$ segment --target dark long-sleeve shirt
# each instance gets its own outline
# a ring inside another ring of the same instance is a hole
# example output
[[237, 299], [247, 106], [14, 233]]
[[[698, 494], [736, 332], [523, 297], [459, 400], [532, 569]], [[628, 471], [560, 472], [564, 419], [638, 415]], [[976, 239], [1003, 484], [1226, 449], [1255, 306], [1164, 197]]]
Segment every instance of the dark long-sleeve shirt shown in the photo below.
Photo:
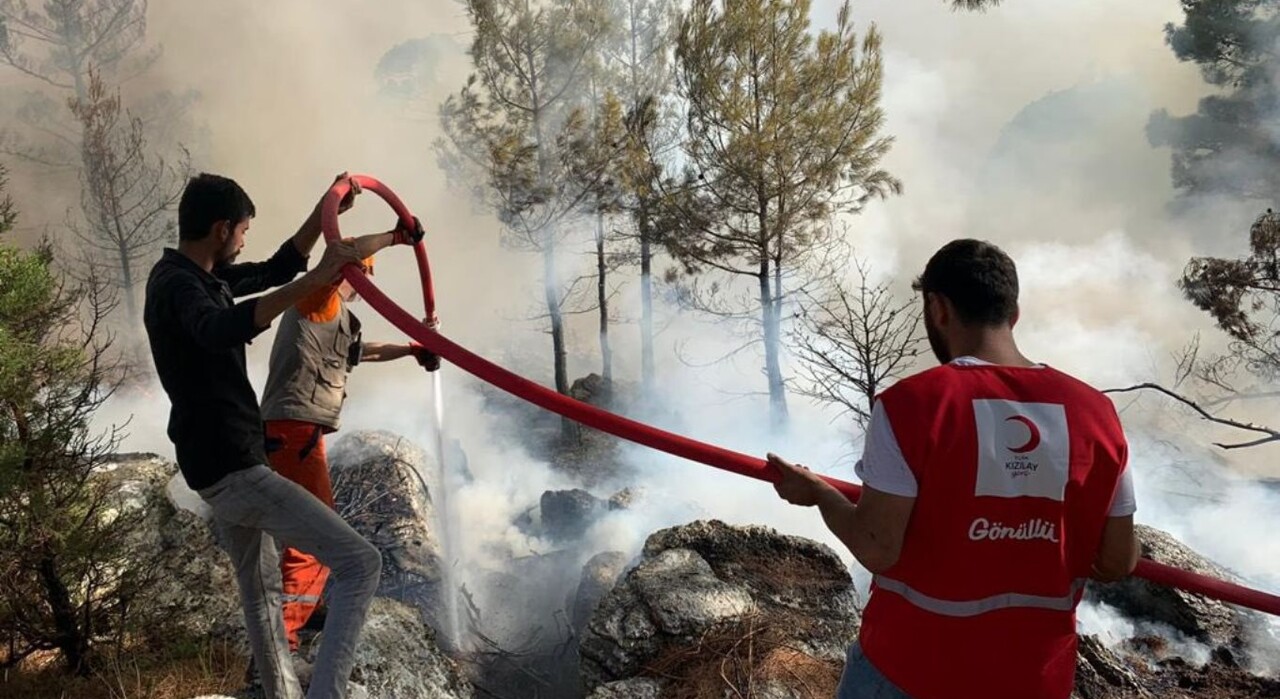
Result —
[[189, 258], [169, 248], [151, 270], [146, 289], [144, 319], [156, 371], [172, 405], [168, 430], [181, 471], [190, 487], [197, 490], [211, 486], [227, 474], [267, 462], [258, 398], [247, 376], [245, 346], [265, 329], [255, 326], [256, 297], [235, 304], [235, 297], [254, 294], [288, 282], [306, 268], [306, 259], [291, 241], [286, 241], [268, 261], [218, 266], [211, 275]]

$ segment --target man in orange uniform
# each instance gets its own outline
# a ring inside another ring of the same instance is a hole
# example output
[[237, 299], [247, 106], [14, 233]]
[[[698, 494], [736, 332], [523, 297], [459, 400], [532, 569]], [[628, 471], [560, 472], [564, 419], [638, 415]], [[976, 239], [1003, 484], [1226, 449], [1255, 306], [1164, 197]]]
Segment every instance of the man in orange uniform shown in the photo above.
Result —
[[[439, 359], [418, 345], [363, 342], [359, 321], [346, 306], [358, 297], [353, 287], [345, 279], [310, 294], [283, 314], [270, 356], [269, 373], [262, 403], [268, 458], [274, 471], [299, 485], [333, 508], [334, 503], [323, 435], [339, 429], [339, 417], [346, 395], [345, 387], [349, 371], [361, 362], [381, 362], [412, 356], [430, 372], [439, 368]], [[284, 627], [291, 650], [298, 650], [298, 632], [306, 624], [318, 606], [329, 572], [315, 557], [293, 548], [284, 548], [281, 559]], [[392, 244], [416, 244], [424, 234], [417, 220], [412, 230], [401, 226], [386, 233], [364, 236], [354, 241], [368, 274], [372, 273], [372, 254]]]

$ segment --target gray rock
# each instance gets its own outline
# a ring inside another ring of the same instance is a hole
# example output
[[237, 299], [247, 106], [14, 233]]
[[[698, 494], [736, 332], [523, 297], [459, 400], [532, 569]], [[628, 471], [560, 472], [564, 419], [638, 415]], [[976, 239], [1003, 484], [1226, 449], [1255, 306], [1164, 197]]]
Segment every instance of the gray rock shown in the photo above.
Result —
[[[356, 650], [352, 680], [364, 687], [371, 699], [462, 699], [473, 697], [473, 689], [463, 676], [457, 664], [440, 650], [436, 642], [434, 632], [422, 622], [416, 609], [410, 606], [387, 598], [376, 598], [369, 612], [360, 642]], [[314, 655], [324, 637], [322, 632], [315, 641], [302, 649], [304, 657], [314, 663]]]
[[612, 511], [617, 510], [625, 510], [632, 509], [636, 503], [643, 499], [645, 494], [643, 488], [633, 487], [628, 487], [615, 493], [608, 499], [608, 509]]
[[175, 464], [153, 454], [118, 454], [109, 458], [102, 471], [118, 489], [119, 507], [123, 510], [142, 508], [148, 512], [143, 525], [131, 533], [138, 554], [133, 561], [140, 565], [159, 565], [142, 598], [133, 604], [136, 610], [150, 619], [172, 641], [173, 619], [181, 619], [180, 632], [194, 638], [213, 636], [232, 640], [245, 647], [242, 614], [233, 570], [229, 558], [216, 539], [216, 534], [207, 521], [193, 512], [175, 507], [167, 496], [171, 481], [180, 477]]
[[581, 536], [589, 526], [607, 510], [606, 503], [583, 489], [545, 491], [540, 498], [541, 532], [555, 540], [570, 540]]
[[[1113, 606], [1125, 616], [1135, 620], [1166, 624], [1190, 638], [1217, 648], [1228, 648], [1239, 652], [1273, 654], [1280, 650], [1274, 639], [1267, 634], [1259, 634], [1263, 618], [1258, 614], [1180, 590], [1155, 584], [1143, 579], [1132, 577], [1119, 582], [1108, 584], [1090, 583], [1088, 594], [1091, 598]], [[1143, 555], [1157, 562], [1227, 580], [1239, 580], [1236, 576], [1194, 551], [1165, 532], [1139, 524], [1136, 529], [1142, 548]]]
[[572, 381], [568, 394], [577, 400], [625, 415], [633, 415], [636, 405], [640, 402], [641, 390], [639, 383], [614, 378], [607, 382], [600, 374], [592, 373]]
[[1127, 663], [1106, 647], [1094, 636], [1083, 636], [1080, 640], [1073, 699], [1146, 699], [1152, 695], [1143, 688], [1139, 679]]
[[1175, 656], [1156, 661], [1162, 650], [1151, 646], [1161, 646], [1162, 639], [1151, 637], [1132, 639], [1114, 648], [1105, 647], [1096, 637], [1081, 637], [1073, 699], [1151, 699], [1155, 697], [1186, 699], [1269, 699], [1280, 695], [1280, 680], [1252, 674], [1237, 664], [1229, 650], [1221, 649], [1213, 653], [1205, 665], [1195, 665]]
[[572, 624], [576, 633], [581, 634], [589, 621], [592, 613], [602, 598], [613, 588], [628, 562], [625, 554], [615, 551], [599, 553], [590, 559], [585, 566], [571, 606]]
[[835, 695], [833, 690], [831, 694], [824, 692], [817, 692], [812, 688], [793, 680], [768, 679], [757, 685], [753, 683], [751, 696], [760, 699], [811, 699], [815, 697], [823, 697]]
[[107, 455], [95, 472], [99, 475], [107, 478], [115, 490], [114, 497], [122, 509], [146, 508], [152, 506], [154, 500], [164, 489], [177, 471], [176, 465], [160, 456], [149, 453], [127, 453]]
[[[166, 496], [177, 469], [173, 464], [152, 455], [123, 455], [114, 458], [102, 471], [118, 487], [120, 508], [148, 508], [146, 526], [137, 531], [138, 545], [161, 551], [164, 569], [142, 604], [167, 621], [168, 627], [194, 637], [229, 636], [238, 641], [243, 655], [247, 657], [237, 590], [228, 557], [216, 542], [208, 523], [191, 511], [174, 507]], [[473, 691], [456, 664], [439, 649], [434, 633], [414, 606], [380, 597], [374, 601], [357, 648], [353, 681], [372, 699], [460, 699], [473, 697]], [[402, 571], [424, 576], [431, 572], [416, 550], [415, 534], [430, 532], [424, 521], [406, 521], [430, 513], [429, 500], [405, 484], [407, 464], [422, 456], [386, 440], [386, 434], [358, 439], [352, 451], [335, 450], [349, 464], [347, 474], [357, 474], [368, 479], [385, 478], [382, 490], [360, 490], [360, 480], [348, 481], [350, 502], [367, 504], [357, 521], [370, 528], [371, 538], [382, 543], [396, 542], [400, 545], [382, 550]], [[324, 633], [304, 636], [303, 658], [311, 663]], [[376, 498], [374, 504], [359, 498]]]
[[642, 564], [643, 571], [630, 580], [639, 596], [646, 601], [651, 618], [661, 632], [674, 635], [691, 635], [726, 621], [741, 618], [754, 611], [756, 606], [749, 590], [744, 586], [723, 581], [716, 576], [709, 563], [696, 552], [688, 549], [670, 549], [657, 552]]
[[394, 434], [382, 431], [360, 431], [342, 436], [330, 450], [329, 455], [335, 500], [338, 511], [348, 523], [383, 553], [383, 571], [378, 594], [405, 602], [417, 608], [433, 626], [440, 627], [442, 590], [443, 550], [435, 531], [437, 519], [432, 497], [436, 472], [434, 461], [417, 445]]
[[664, 684], [658, 680], [647, 678], [636, 678], [607, 683], [599, 686], [589, 695], [587, 699], [658, 699], [663, 696]]
[[[783, 675], [789, 667], [802, 666], [812, 669], [821, 686], [834, 689], [848, 644], [854, 639], [859, 621], [857, 598], [849, 573], [831, 549], [809, 540], [783, 535], [764, 527], [733, 527], [717, 521], [703, 521], [659, 531], [649, 537], [638, 564], [601, 601], [587, 625], [580, 647], [583, 683], [591, 690], [616, 682], [640, 677], [648, 667], [674, 663], [695, 677], [751, 645], [756, 656], [731, 663], [760, 664], [759, 688], [769, 686], [771, 670], [778, 673], [774, 697], [792, 696]], [[720, 682], [717, 671], [709, 677]], [[750, 636], [752, 644], [740, 643]]]
[[611, 404], [612, 394], [612, 388], [609, 383], [605, 381], [601, 375], [593, 373], [573, 381], [570, 387], [568, 395], [575, 399], [595, 406], [608, 408]]
[[805, 538], [778, 534], [774, 529], [758, 526], [736, 527], [712, 519], [658, 531], [647, 540], [642, 557], [667, 549], [686, 548], [698, 553], [711, 567], [718, 578], [744, 585], [761, 607], [816, 621], [810, 643], [819, 656], [842, 660], [860, 622], [858, 598], [847, 569], [837, 555], [826, 545]]
[[184, 631], [198, 635], [210, 634], [216, 637], [234, 637], [246, 649], [248, 644], [243, 635], [243, 618], [234, 571], [230, 559], [216, 538], [216, 534], [207, 521], [188, 511], [174, 509], [162, 527], [161, 539], [167, 559], [165, 579], [153, 590], [151, 604], [171, 610], [170, 614], [180, 614]]

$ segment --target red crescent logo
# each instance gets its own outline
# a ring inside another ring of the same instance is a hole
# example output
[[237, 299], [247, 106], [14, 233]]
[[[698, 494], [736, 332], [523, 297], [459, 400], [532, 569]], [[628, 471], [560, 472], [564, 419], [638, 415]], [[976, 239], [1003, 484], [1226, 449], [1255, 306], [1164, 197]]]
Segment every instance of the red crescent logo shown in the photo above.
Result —
[[1041, 437], [1039, 429], [1029, 418], [1020, 415], [1016, 415], [1006, 419], [1006, 421], [1016, 421], [1026, 426], [1029, 431], [1029, 439], [1024, 445], [1017, 447], [1008, 447], [1012, 453], [1023, 454], [1033, 451], [1038, 447], [1041, 441]]

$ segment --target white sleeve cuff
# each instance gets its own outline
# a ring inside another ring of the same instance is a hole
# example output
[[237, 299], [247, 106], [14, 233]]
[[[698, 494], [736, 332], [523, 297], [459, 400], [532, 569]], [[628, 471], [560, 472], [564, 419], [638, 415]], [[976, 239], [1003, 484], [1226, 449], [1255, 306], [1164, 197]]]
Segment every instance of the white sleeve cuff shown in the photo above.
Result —
[[881, 492], [904, 497], [916, 497], [918, 493], [918, 484], [903, 455], [886, 413], [878, 400], [874, 405], [867, 430], [863, 457], [855, 467], [855, 473], [863, 484]]
[[1136, 511], [1136, 500], [1131, 467], [1125, 467], [1115, 491], [1108, 515], [1110, 517], [1123, 517], [1133, 515]]

